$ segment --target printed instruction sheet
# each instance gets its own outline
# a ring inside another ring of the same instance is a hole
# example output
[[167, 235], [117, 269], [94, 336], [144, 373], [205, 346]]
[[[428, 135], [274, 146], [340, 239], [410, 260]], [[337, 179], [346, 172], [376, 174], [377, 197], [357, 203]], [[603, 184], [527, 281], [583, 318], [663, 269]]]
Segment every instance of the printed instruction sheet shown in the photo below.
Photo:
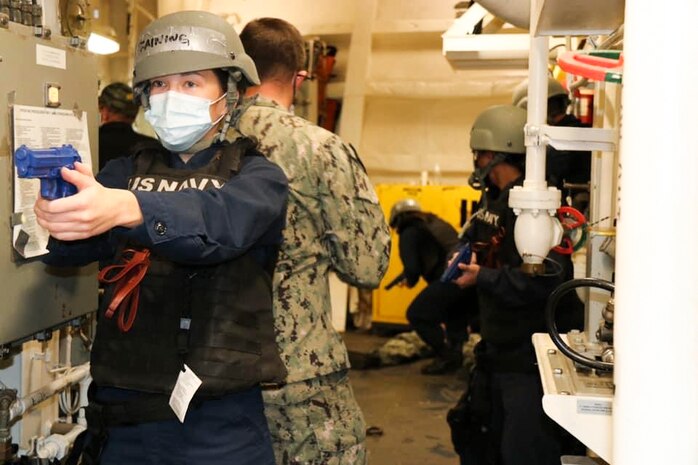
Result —
[[[13, 154], [22, 144], [31, 149], [45, 149], [70, 144], [78, 151], [84, 164], [91, 164], [91, 156], [86, 112], [19, 105], [13, 105], [13, 124], [14, 132]], [[15, 168], [13, 176], [14, 180], [13, 241], [13, 247], [23, 257], [28, 258], [47, 254], [48, 232], [38, 225], [33, 209], [40, 190], [40, 181], [36, 179], [20, 179]]]

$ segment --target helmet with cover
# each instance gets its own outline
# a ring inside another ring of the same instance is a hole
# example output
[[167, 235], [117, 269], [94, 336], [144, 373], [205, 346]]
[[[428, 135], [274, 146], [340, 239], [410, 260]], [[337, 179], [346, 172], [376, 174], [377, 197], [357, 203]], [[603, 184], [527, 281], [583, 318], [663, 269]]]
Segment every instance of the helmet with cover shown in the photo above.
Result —
[[421, 211], [421, 207], [418, 201], [412, 198], [407, 198], [397, 202], [392, 206], [389, 217], [389, 223], [390, 227], [395, 227], [398, 221], [398, 217], [402, 214], [406, 212], [417, 212]]
[[[470, 146], [474, 156], [474, 170], [468, 180], [469, 185], [476, 189], [486, 189], [489, 174], [497, 164], [504, 162], [514, 165], [523, 169], [524, 157], [526, 151], [524, 133], [527, 116], [526, 110], [512, 105], [498, 105], [489, 108], [480, 113], [473, 124], [470, 135]], [[478, 152], [494, 152], [494, 157], [485, 167], [478, 167], [477, 162]]]
[[489, 151], [501, 153], [524, 154], [526, 150], [524, 136], [524, 127], [526, 123], [526, 111], [512, 105], [496, 105], [485, 110], [477, 117], [471, 129], [470, 136], [470, 148], [474, 151]]
[[238, 35], [232, 26], [221, 17], [205, 11], [181, 11], [164, 16], [149, 24], [142, 33], [137, 44], [135, 53], [134, 86], [140, 88], [152, 78], [173, 74], [213, 69], [227, 69], [231, 74], [238, 70], [241, 74], [236, 81], [242, 81], [246, 86], [259, 84], [259, 80], [254, 62], [245, 52]]
[[246, 87], [260, 84], [254, 61], [247, 55], [235, 29], [221, 17], [205, 11], [182, 11], [163, 16], [150, 23], [143, 31], [136, 46], [134, 74], [134, 92], [139, 95], [142, 104], [146, 110], [150, 108], [149, 95], [149, 85], [151, 79], [168, 75], [207, 70], [224, 70], [228, 74], [226, 100], [228, 112], [223, 124], [218, 133], [218, 140], [224, 139], [228, 129], [237, 119], [242, 112], [241, 103]]
[[[516, 86], [512, 95], [512, 104], [523, 109], [527, 109], [528, 89], [528, 78]], [[559, 81], [552, 77], [548, 77], [548, 100], [558, 97], [568, 98], [568, 93]]]

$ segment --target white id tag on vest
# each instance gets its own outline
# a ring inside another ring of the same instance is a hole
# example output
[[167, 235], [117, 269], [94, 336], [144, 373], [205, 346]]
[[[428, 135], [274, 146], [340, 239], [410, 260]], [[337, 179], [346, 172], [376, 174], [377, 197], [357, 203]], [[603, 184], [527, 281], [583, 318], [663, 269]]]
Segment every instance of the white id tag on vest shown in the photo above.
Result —
[[180, 371], [176, 384], [169, 400], [169, 405], [183, 424], [191, 400], [202, 383], [201, 379], [184, 363], [184, 371]]

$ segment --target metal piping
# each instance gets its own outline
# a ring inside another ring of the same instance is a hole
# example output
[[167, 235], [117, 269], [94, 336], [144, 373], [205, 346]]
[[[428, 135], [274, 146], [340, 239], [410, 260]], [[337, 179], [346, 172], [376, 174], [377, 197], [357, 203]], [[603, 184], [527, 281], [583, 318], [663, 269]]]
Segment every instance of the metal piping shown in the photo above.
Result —
[[10, 408], [13, 403], [16, 399], [16, 390], [8, 389], [2, 389], [0, 392], [0, 464], [11, 458], [13, 454], [12, 447], [12, 439], [10, 431], [10, 425], [11, 421]]
[[51, 397], [69, 385], [74, 384], [78, 382], [89, 375], [90, 362], [74, 367], [64, 375], [52, 381], [44, 386], [17, 400], [9, 407], [10, 415], [9, 422], [11, 422], [16, 418], [21, 416], [28, 410], [45, 400]]
[[40, 459], [57, 460], [61, 460], [66, 457], [76, 439], [82, 432], [86, 430], [86, 426], [79, 425], [75, 425], [67, 434], [53, 434], [43, 439], [37, 440], [36, 453]]
[[[509, 205], [517, 216], [514, 233], [516, 247], [523, 260], [522, 271], [532, 275], [544, 273], [545, 267], [543, 263], [551, 248], [558, 244], [562, 238], [562, 228], [554, 213], [560, 205], [561, 192], [553, 187], [548, 188], [545, 176], [546, 154], [546, 139], [543, 135], [542, 129], [546, 121], [547, 112], [548, 58], [548, 37], [535, 36], [531, 31], [530, 36], [529, 65], [529, 78], [527, 114], [527, 123], [525, 127], [526, 159], [524, 186], [515, 186], [510, 192]], [[538, 1], [533, 0], [534, 7]], [[531, 11], [536, 11], [532, 6]]]
[[547, 113], [547, 95], [548, 75], [547, 71], [548, 59], [548, 37], [538, 37], [531, 35], [531, 41], [529, 59], [529, 80], [527, 112], [527, 135], [529, 139], [526, 144], [526, 177], [523, 185], [539, 189], [544, 189], [548, 186], [545, 180], [546, 146], [541, 139], [539, 131], [546, 121]]

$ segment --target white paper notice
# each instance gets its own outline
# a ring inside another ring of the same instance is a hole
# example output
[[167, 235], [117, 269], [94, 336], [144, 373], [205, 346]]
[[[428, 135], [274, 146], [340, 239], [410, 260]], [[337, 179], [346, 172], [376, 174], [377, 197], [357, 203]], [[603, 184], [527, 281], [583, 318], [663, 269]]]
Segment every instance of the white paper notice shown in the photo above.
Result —
[[189, 405], [196, 392], [202, 383], [201, 379], [184, 363], [184, 371], [180, 371], [177, 381], [170, 398], [169, 404], [177, 416], [180, 422], [184, 422]]
[[36, 64], [46, 66], [62, 69], [66, 69], [66, 53], [64, 50], [37, 44], [36, 47]]
[[[78, 151], [84, 164], [91, 164], [91, 156], [87, 123], [87, 113], [83, 111], [76, 112], [69, 110], [13, 105], [14, 151], [23, 144], [32, 149], [45, 149], [70, 144]], [[38, 225], [33, 209], [34, 204], [39, 194], [40, 184], [39, 179], [19, 179], [14, 169], [14, 197], [13, 246], [18, 253], [27, 259], [47, 253], [48, 232]]]

